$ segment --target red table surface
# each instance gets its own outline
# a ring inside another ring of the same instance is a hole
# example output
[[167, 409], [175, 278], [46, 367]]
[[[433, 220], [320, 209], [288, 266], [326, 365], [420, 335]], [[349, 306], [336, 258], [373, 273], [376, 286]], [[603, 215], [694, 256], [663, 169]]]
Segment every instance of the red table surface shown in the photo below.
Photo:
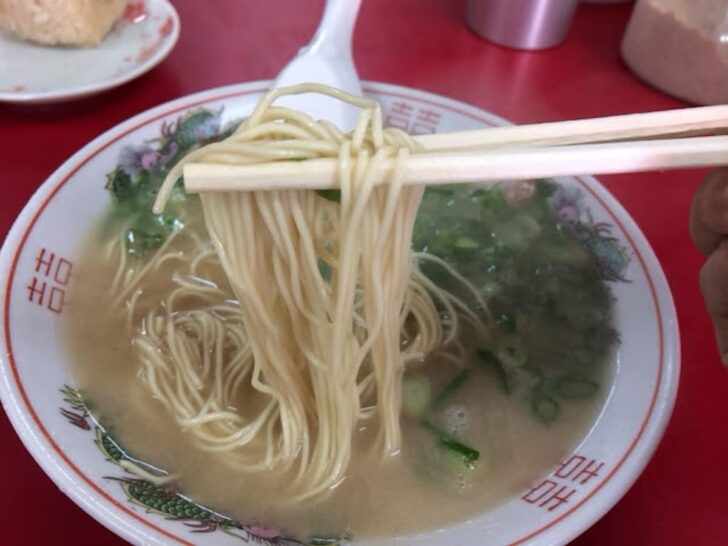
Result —
[[[519, 123], [544, 121], [673, 108], [683, 104], [645, 86], [624, 67], [619, 56], [618, 45], [630, 12], [630, 6], [581, 6], [565, 44], [543, 52], [518, 52], [484, 42], [465, 27], [463, 0], [364, 0], [355, 38], [355, 59], [362, 78], [420, 88], [477, 105]], [[606, 185], [639, 223], [662, 264], [675, 298], [682, 337], [682, 379], [674, 414], [655, 456], [627, 495], [602, 519], [573, 543], [579, 545], [612, 545], [616, 544], [723, 545], [728, 527], [728, 436], [724, 432], [728, 416], [728, 372], [721, 368], [696, 278], [703, 259], [690, 244], [686, 227], [691, 194], [703, 173], [698, 170], [602, 177]], [[0, 105], [0, 234], [4, 235], [32, 192], [67, 157], [98, 134], [131, 116], [170, 99], [207, 88], [244, 81], [271, 78], [311, 35], [320, 13], [321, 0], [175, 0], [182, 22], [181, 40], [169, 58], [144, 77], [104, 95], [68, 104], [40, 106]], [[3, 413], [0, 424], [0, 545], [112, 545], [125, 544], [77, 507], [54, 486], [26, 452]]]

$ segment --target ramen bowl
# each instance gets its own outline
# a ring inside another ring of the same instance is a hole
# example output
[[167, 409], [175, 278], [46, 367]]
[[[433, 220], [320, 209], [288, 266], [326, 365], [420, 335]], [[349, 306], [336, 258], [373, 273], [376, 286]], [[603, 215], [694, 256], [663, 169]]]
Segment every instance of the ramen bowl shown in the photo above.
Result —
[[[0, 393], [6, 413], [29, 452], [57, 486], [96, 520], [134, 544], [191, 544], [223, 546], [253, 541], [258, 544], [344, 544], [350, 539], [334, 536], [309, 540], [227, 517], [178, 492], [139, 478], [130, 478], [122, 463], [130, 456], [91, 415], [80, 392], [75, 388], [58, 326], [68, 308], [78, 248], [109, 203], [105, 180], [129, 149], [139, 149], [173, 127], [204, 136], [205, 124], [182, 125], [203, 108], [225, 122], [246, 114], [271, 82], [252, 82], [191, 95], [140, 114], [100, 136], [68, 160], [37, 191], [12, 227], [0, 254], [0, 316], [3, 329], [0, 350]], [[577, 223], [605, 269], [615, 301], [615, 326], [620, 338], [604, 398], [591, 425], [562, 460], [499, 505], [465, 521], [418, 534], [392, 538], [351, 540], [356, 545], [383, 546], [406, 544], [414, 546], [504, 544], [560, 544], [572, 540], [605, 514], [635, 481], [653, 453], [669, 419], [677, 389], [679, 372], [679, 339], [674, 305], [664, 275], [647, 241], [629, 215], [594, 177], [581, 176], [557, 180], [565, 196], [556, 212]], [[366, 83], [364, 92], [381, 103], [386, 123], [417, 133], [461, 130], [506, 124], [504, 120], [471, 106], [417, 90], [379, 83]], [[155, 150], [149, 147], [147, 161], [154, 161]]]

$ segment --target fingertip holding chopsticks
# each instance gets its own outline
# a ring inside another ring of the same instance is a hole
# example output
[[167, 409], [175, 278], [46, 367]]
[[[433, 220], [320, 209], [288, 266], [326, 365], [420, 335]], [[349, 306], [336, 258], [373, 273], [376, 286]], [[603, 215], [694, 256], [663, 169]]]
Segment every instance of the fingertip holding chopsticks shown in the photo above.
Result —
[[[728, 136], [719, 134], [728, 130], [728, 105], [722, 105], [530, 125], [497, 127], [468, 131], [419, 136], [415, 139], [423, 146], [424, 152], [411, 155], [406, 160], [403, 175], [405, 184], [441, 184], [471, 182], [491, 182], [507, 180], [590, 174], [608, 174], [682, 168], [708, 167], [728, 164]], [[337, 160], [322, 158], [298, 162], [281, 161], [249, 165], [189, 164], [184, 167], [185, 188], [188, 192], [277, 190], [292, 189], [336, 189]], [[378, 184], [386, 180], [392, 164], [382, 169]]]

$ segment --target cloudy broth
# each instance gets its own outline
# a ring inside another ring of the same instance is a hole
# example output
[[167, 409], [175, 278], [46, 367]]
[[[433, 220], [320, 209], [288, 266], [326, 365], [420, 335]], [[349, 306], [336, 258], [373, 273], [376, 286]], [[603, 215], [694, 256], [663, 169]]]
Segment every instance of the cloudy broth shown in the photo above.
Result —
[[[607, 390], [613, 341], [607, 341], [609, 329], [580, 331], [591, 306], [604, 305], [599, 320], [611, 320], [611, 301], [585, 280], [584, 292], [596, 291], [592, 301], [585, 296], [565, 308], [563, 324], [545, 314], [530, 299], [521, 305], [529, 312], [508, 311], [518, 287], [509, 285], [504, 272], [512, 261], [518, 259], [515, 270], [527, 270], [519, 253], [529, 253], [529, 245], [543, 247], [547, 223], [557, 224], [559, 220], [511, 207], [509, 219], [516, 218], [531, 242], [514, 241], [516, 257], [470, 255], [472, 244], [447, 255], [473, 280], [494, 291], [493, 308], [496, 332], [490, 340], [468, 340], [472, 350], [464, 362], [454, 363], [435, 354], [408, 369], [405, 377], [406, 385], [426, 385], [429, 397], [424, 406], [401, 417], [403, 439], [401, 452], [383, 460], [379, 452], [371, 449], [374, 421], [363, 421], [354, 441], [354, 454], [344, 480], [333, 490], [300, 504], [287, 503], [279, 494], [279, 485], [292, 478], [284, 473], [253, 474], [232, 468], [222, 456], [199, 449], [191, 436], [179, 427], [161, 404], [152, 398], [139, 376], [140, 363], [132, 341], [135, 328], [109, 306], [108, 284], [118, 267], [104, 258], [108, 239], [93, 235], [81, 250], [72, 297], [63, 327], [74, 378], [96, 419], [128, 454], [176, 476], [171, 487], [200, 503], [245, 524], [276, 528], [298, 537], [320, 536], [391, 537], [443, 527], [473, 517], [518, 495], [571, 451], [592, 424]], [[570, 235], [559, 242], [554, 275], [564, 263], [597, 274], [582, 246]], [[141, 287], [141, 299], [161, 302], [173, 288], [174, 262], [159, 268], [152, 281]], [[440, 232], [428, 223], [428, 210], [439, 210], [441, 197], [449, 203], [454, 197], [431, 194], [426, 199], [415, 240], [435, 241]], [[470, 204], [491, 194], [465, 194], [456, 215], [467, 218]], [[442, 435], [478, 452], [477, 460], [447, 446]], [[479, 274], [473, 264], [477, 263], [498, 265], [499, 271]], [[504, 222], [503, 218], [487, 216], [492, 210], [479, 203], [478, 210], [484, 210], [482, 222]], [[190, 242], [182, 240], [169, 246], [184, 255]], [[568, 345], [573, 337], [590, 336], [588, 343]], [[227, 285], [221, 270], [211, 280], [221, 286]], [[590, 349], [599, 357], [585, 372], [583, 359], [595, 358]], [[471, 235], [484, 226], [465, 226]], [[405, 405], [423, 403], [409, 399], [405, 388]], [[590, 302], [585, 311], [580, 307], [585, 297]], [[540, 225], [538, 235], [529, 235]], [[529, 214], [535, 221], [523, 220]]]

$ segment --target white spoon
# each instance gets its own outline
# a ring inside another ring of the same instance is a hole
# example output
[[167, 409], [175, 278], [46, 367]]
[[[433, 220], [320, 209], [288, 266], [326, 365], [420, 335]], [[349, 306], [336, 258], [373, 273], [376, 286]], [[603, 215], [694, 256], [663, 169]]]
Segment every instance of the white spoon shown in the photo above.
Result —
[[[275, 88], [308, 82], [322, 83], [359, 96], [363, 94], [361, 84], [353, 62], [352, 49], [352, 36], [361, 0], [326, 0], [324, 12], [318, 28], [311, 42], [301, 49], [279, 74], [274, 83]], [[326, 119], [345, 131], [351, 130], [354, 126], [358, 112], [357, 108], [328, 97], [318, 95], [306, 94], [282, 97], [275, 103], [310, 114], [315, 119]]]

